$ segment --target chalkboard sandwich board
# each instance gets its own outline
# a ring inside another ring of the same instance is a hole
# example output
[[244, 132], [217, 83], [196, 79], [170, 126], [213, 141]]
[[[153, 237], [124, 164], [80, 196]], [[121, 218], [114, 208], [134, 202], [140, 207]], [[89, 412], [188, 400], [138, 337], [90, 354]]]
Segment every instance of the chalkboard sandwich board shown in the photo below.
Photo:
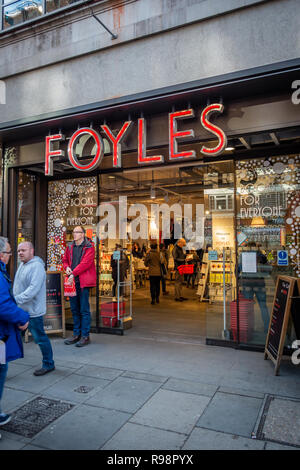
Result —
[[286, 335], [290, 312], [291, 310], [292, 298], [294, 291], [296, 279], [288, 276], [278, 276], [277, 279], [273, 304], [266, 341], [264, 359], [270, 358], [275, 365], [275, 375], [278, 375]]

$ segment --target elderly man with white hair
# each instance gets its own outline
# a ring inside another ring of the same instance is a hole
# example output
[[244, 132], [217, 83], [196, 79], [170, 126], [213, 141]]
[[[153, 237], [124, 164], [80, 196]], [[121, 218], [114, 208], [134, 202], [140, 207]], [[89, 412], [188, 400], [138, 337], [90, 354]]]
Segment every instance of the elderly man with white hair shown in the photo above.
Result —
[[30, 314], [29, 329], [35, 342], [40, 348], [43, 360], [42, 364], [42, 368], [35, 370], [33, 374], [36, 376], [41, 376], [55, 369], [53, 358], [53, 353], [50, 341], [44, 329], [43, 318], [46, 312], [46, 274], [43, 260], [39, 257], [34, 255], [34, 248], [31, 242], [23, 242], [18, 245], [18, 255], [21, 262], [16, 274], [13, 287], [13, 293], [18, 306]]
[[20, 330], [25, 331], [28, 325], [29, 317], [28, 313], [17, 306], [12, 294], [11, 281], [6, 268], [12, 254], [11, 248], [7, 238], [0, 236], [0, 426], [9, 422], [11, 418], [10, 414], [6, 414], [1, 411], [1, 400], [4, 388], [9, 362], [23, 357], [23, 345]]

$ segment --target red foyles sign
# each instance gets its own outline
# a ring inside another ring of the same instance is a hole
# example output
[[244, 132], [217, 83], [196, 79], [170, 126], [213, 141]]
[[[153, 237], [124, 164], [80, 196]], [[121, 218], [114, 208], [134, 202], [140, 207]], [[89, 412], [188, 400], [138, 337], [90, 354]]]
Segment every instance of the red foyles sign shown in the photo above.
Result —
[[[99, 166], [102, 160], [104, 152], [104, 145], [101, 136], [94, 130], [90, 128], [82, 128], [74, 132], [70, 139], [68, 147], [68, 157], [71, 164], [76, 170], [83, 171], [89, 171], [94, 169]], [[178, 120], [186, 119], [194, 117], [194, 109], [187, 109], [185, 110], [169, 113], [169, 160], [174, 161], [178, 159], [195, 158], [196, 154], [194, 150], [182, 151], [178, 150], [178, 140], [194, 137], [194, 131], [191, 129], [183, 131], [178, 130]], [[201, 153], [208, 156], [216, 156], [223, 152], [227, 144], [227, 139], [225, 134], [222, 129], [212, 124], [209, 120], [209, 116], [213, 113], [217, 112], [222, 113], [224, 109], [223, 105], [218, 103], [206, 106], [201, 115], [201, 125], [218, 139], [218, 144], [213, 148], [203, 145], [200, 150]], [[106, 124], [101, 126], [102, 131], [112, 144], [113, 168], [121, 168], [122, 164], [122, 158], [121, 143], [127, 134], [130, 127], [133, 121], [126, 121], [116, 136]], [[146, 155], [146, 120], [141, 117], [138, 122], [137, 148], [138, 164], [159, 163], [164, 161], [163, 155], [149, 156]], [[82, 164], [78, 161], [75, 150], [80, 138], [84, 136], [89, 136], [94, 139], [96, 147], [96, 152], [91, 162], [87, 164]], [[46, 137], [45, 164], [45, 175], [53, 176], [53, 157], [64, 156], [63, 150], [52, 150], [52, 142], [65, 140], [65, 136], [60, 133]]]

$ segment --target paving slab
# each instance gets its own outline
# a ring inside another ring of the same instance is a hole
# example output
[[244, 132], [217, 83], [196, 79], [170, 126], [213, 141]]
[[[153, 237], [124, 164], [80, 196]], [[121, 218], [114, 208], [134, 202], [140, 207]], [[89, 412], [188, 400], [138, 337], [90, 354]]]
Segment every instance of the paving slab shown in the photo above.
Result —
[[121, 375], [124, 377], [140, 379], [153, 382], [163, 383], [167, 381], [168, 377], [149, 374], [137, 372], [126, 371]]
[[[4, 412], [10, 412], [14, 410], [19, 407], [27, 401], [32, 400], [30, 399], [34, 398], [35, 394], [28, 392], [27, 392], [20, 390], [12, 389], [7, 386], [4, 389], [3, 397], [1, 401], [1, 405]], [[9, 382], [7, 382], [8, 386]]]
[[272, 440], [282, 443], [287, 443], [299, 446], [300, 449], [300, 401], [291, 400], [274, 397], [270, 397], [265, 415], [263, 418], [263, 425], [260, 433], [263, 439]]
[[259, 373], [255, 370], [232, 370], [220, 380], [220, 386], [238, 388], [246, 390], [254, 390], [258, 392], [279, 395], [288, 396], [300, 399], [300, 383], [298, 377], [294, 374], [287, 377], [283, 376], [274, 376], [274, 367], [270, 367], [270, 371], [263, 373]]
[[27, 391], [33, 393], [40, 393], [44, 390], [49, 388], [50, 386], [69, 375], [73, 372], [66, 368], [60, 367], [49, 373], [43, 376], [34, 376], [33, 373], [35, 368], [30, 369], [10, 379], [9, 383], [9, 387], [20, 390]]
[[122, 377], [118, 377], [104, 389], [97, 393], [89, 400], [86, 403], [91, 405], [108, 408], [133, 413], [139, 409], [161, 385], [155, 382], [150, 382], [143, 380], [139, 380]]
[[167, 431], [147, 426], [139, 425], [132, 423], [126, 423], [100, 450], [158, 450], [163, 448], [165, 450], [176, 450], [181, 448], [186, 438], [186, 435], [174, 432]]
[[256, 440], [235, 435], [218, 432], [200, 428], [195, 428], [187, 440], [182, 449], [183, 450], [264, 450], [264, 442]]
[[191, 431], [200, 416], [209, 402], [210, 398], [208, 397], [161, 389], [130, 419], [130, 422], [136, 423], [176, 432], [187, 434]]
[[32, 440], [31, 444], [36, 446], [54, 450], [95, 450], [100, 449], [109, 438], [118, 431], [131, 415], [127, 413], [90, 406], [84, 404], [75, 407], [56, 421], [51, 426], [40, 432], [38, 436]]
[[0, 451], [3, 450], [19, 450], [23, 448], [25, 444], [23, 442], [8, 438], [2, 430], [0, 433], [2, 436], [0, 439]]
[[257, 398], [264, 399], [265, 395], [264, 393], [255, 391], [253, 390], [247, 390], [231, 387], [227, 387], [221, 386], [218, 388], [218, 392], [221, 392], [226, 393], [239, 395], [252, 397]]
[[104, 379], [108, 380], [112, 380], [116, 378], [122, 374], [124, 370], [120, 370], [111, 368], [102, 367], [94, 365], [84, 365], [79, 368], [76, 372], [76, 374], [86, 376]]
[[74, 373], [66, 377], [61, 380], [48, 388], [44, 391], [43, 395], [49, 397], [57, 398], [57, 399], [69, 401], [77, 403], [81, 403], [87, 400], [91, 397], [97, 392], [102, 389], [110, 383], [108, 380], [91, 377], [80, 375]]
[[266, 442], [265, 449], [266, 450], [289, 450], [287, 451], [294, 450], [298, 450], [299, 452], [299, 448], [291, 446], [285, 445], [280, 444], [271, 442]]
[[263, 400], [256, 398], [238, 395], [228, 394], [220, 392], [217, 392], [210, 402], [205, 411], [196, 424], [197, 426], [227, 433], [247, 437], [251, 437], [251, 432], [253, 431]]
[[195, 394], [211, 397], [214, 395], [218, 388], [218, 386], [209, 384], [201, 383], [193, 381], [189, 381], [170, 378], [162, 387], [164, 389], [177, 391]]
[[35, 451], [38, 450], [36, 451], [44, 450], [48, 450], [46, 449], [41, 447], [30, 445], [32, 444], [27, 444], [29, 445], [25, 445], [21, 450]]
[[32, 366], [27, 364], [21, 364], [17, 361], [13, 361], [9, 363], [7, 376], [6, 380], [6, 384], [12, 378], [24, 372], [28, 371], [32, 369]]

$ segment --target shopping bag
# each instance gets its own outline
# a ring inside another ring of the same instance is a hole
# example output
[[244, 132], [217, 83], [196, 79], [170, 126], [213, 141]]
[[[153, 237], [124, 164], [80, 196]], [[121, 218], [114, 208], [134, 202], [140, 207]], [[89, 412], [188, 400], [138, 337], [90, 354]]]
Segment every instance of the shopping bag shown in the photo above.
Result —
[[194, 272], [194, 265], [192, 264], [188, 265], [181, 265], [177, 268], [180, 275], [187, 274], [193, 274]]
[[64, 296], [71, 297], [76, 296], [76, 293], [75, 280], [73, 276], [72, 283], [69, 282], [69, 277], [67, 276], [65, 276], [64, 281]]

